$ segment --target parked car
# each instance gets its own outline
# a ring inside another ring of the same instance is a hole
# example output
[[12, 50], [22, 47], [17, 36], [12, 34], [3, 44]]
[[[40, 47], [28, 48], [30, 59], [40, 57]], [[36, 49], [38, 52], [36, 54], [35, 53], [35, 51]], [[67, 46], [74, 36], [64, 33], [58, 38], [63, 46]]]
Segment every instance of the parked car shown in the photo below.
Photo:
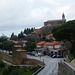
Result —
[[63, 58], [63, 56], [61, 55], [53, 55], [52, 58]]
[[30, 51], [30, 55], [35, 55], [35, 53], [31, 52]]
[[57, 58], [63, 58], [63, 56], [61, 55], [57, 55]]
[[30, 54], [30, 52], [27, 52], [27, 54]]
[[58, 56], [54, 55], [53, 54], [52, 58], [56, 58]]
[[38, 56], [37, 52], [35, 55], [36, 56]]
[[39, 56], [43, 53], [38, 53], [38, 57]]

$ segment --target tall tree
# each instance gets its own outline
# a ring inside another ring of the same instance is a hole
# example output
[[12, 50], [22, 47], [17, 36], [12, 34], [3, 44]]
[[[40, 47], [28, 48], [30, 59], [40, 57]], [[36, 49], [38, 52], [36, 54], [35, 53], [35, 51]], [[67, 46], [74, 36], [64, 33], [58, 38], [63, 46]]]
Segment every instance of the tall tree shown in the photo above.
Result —
[[11, 35], [10, 39], [13, 40], [17, 41], [18, 38], [17, 35], [14, 35], [14, 31]]
[[60, 40], [65, 40], [66, 42], [66, 40], [71, 42], [72, 46], [73, 55], [75, 55], [75, 20], [71, 20], [73, 21], [69, 21], [65, 23], [58, 27], [54, 28], [52, 32], [53, 32], [53, 35], [57, 40], [62, 41]]
[[5, 41], [3, 44], [3, 49], [9, 51], [9, 54], [11, 50], [12, 52], [12, 48], [14, 44], [12, 41]]
[[7, 39], [7, 36], [3, 35], [0, 37], [0, 43], [4, 43], [2, 42], [7, 41], [8, 37]]
[[35, 30], [35, 28], [26, 28], [28, 29], [24, 29], [24, 33], [27, 34], [29, 34]]
[[12, 38], [14, 35], [14, 31], [11, 35]]
[[18, 36], [18, 40], [19, 40], [21, 41], [25, 39], [25, 36], [23, 32], [21, 31], [20, 35], [19, 33]]

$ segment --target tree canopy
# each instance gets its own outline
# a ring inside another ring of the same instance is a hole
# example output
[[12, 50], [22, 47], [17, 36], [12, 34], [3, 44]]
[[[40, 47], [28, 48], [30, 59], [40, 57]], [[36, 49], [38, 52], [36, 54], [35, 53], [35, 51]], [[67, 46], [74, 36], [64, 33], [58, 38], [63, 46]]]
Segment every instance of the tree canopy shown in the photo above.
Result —
[[1, 36], [0, 37], [0, 43], [4, 43], [2, 42], [7, 41], [8, 37], [7, 39], [7, 36], [3, 35]]
[[26, 28], [28, 29], [24, 29], [24, 33], [27, 34], [29, 34], [35, 30], [35, 28]]
[[67, 40], [71, 42], [73, 51], [75, 55], [75, 20], [71, 20], [73, 21], [69, 21], [65, 23], [58, 27], [54, 28], [52, 32], [54, 37], [57, 38], [55, 39], [60, 41], [63, 40]]
[[73, 42], [75, 41], [75, 20], [71, 20], [73, 21], [69, 21], [58, 27], [54, 28], [52, 32], [54, 37], [58, 40], [60, 41], [63, 40], [67, 40]]
[[14, 35], [14, 31], [11, 35], [10, 40], [15, 40], [16, 42], [18, 38], [17, 35]]

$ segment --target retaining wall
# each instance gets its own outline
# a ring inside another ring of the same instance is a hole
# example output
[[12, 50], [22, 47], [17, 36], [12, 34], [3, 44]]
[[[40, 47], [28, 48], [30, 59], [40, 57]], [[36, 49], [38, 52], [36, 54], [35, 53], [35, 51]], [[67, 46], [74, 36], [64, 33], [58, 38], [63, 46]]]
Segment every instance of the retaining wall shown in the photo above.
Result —
[[75, 68], [74, 68], [67, 63], [68, 62], [62, 61], [58, 63], [58, 71], [59, 75], [75, 75]]
[[6, 53], [2, 52], [0, 52], [0, 58], [1, 58], [12, 63], [13, 63], [13, 57], [10, 55]]

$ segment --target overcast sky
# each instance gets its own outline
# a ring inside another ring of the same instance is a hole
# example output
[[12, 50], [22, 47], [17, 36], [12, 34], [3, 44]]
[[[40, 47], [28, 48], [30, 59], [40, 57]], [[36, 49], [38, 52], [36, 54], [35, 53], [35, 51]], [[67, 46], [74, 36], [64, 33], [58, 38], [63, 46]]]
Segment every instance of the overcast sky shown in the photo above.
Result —
[[21, 29], [23, 31], [24, 29], [28, 27], [28, 28], [35, 27], [41, 27], [43, 26], [45, 21], [50, 20], [60, 19], [63, 17], [61, 17], [64, 11], [65, 16], [67, 20], [68, 22], [68, 20], [72, 20], [75, 19], [75, 0], [0, 0], [0, 35], [2, 35], [2, 33], [3, 33], [8, 36], [10, 36], [12, 33], [13, 32], [16, 34], [20, 33]]

